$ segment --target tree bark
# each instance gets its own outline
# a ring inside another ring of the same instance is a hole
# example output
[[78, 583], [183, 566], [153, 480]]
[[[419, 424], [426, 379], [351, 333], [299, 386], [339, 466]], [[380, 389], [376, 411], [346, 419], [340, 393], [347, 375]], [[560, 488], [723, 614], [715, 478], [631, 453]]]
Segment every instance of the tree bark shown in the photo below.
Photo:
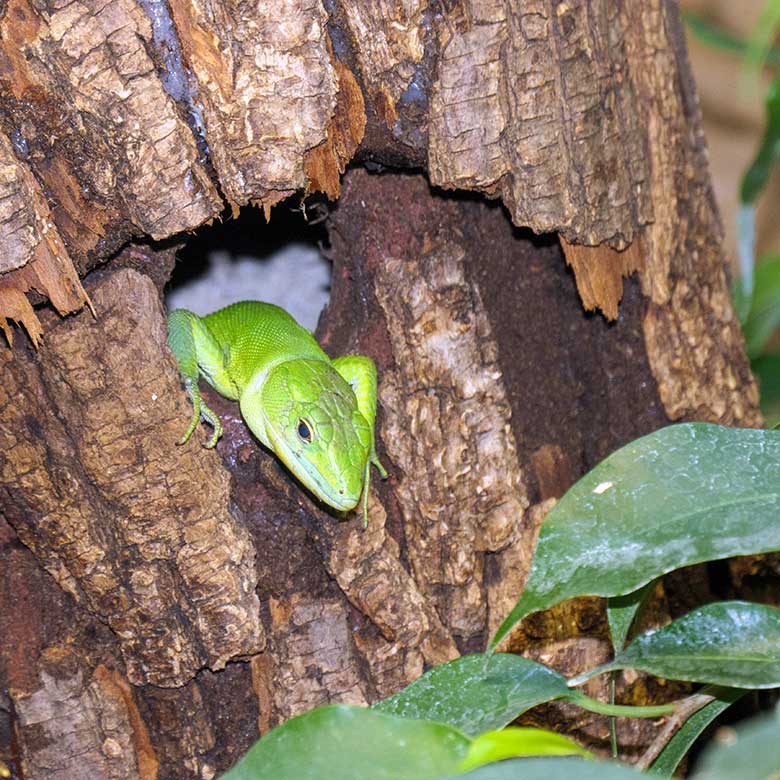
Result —
[[[433, 4], [360, 1], [235, 3], [162, 0], [56, 3], [9, 0], [0, 17], [0, 230], [5, 250], [0, 281], [0, 321], [22, 321], [37, 349], [19, 334], [0, 356], [0, 589], [0, 758], [19, 767], [25, 778], [88, 778], [211, 778], [230, 766], [259, 734], [297, 713], [332, 700], [368, 704], [411, 682], [429, 666], [482, 648], [523, 588], [539, 526], [552, 501], [614, 448], [673, 420], [696, 419], [735, 425], [759, 425], [758, 396], [730, 302], [722, 240], [676, 6], [671, 0]], [[331, 298], [316, 332], [327, 351], [369, 353], [380, 367], [378, 449], [391, 477], [371, 492], [369, 528], [324, 512], [249, 434], [234, 404], [205, 391], [226, 430], [216, 452], [202, 449], [203, 430], [185, 447], [173, 446], [190, 412], [165, 340], [161, 292], [175, 249], [135, 239], [166, 239], [219, 216], [223, 205], [271, 207], [292, 193], [316, 191], [339, 198], [329, 222], [334, 272]], [[570, 674], [606, 659], [609, 648], [602, 602], [587, 597], [529, 617], [505, 644]], [[607, 720], [563, 706], [534, 712], [536, 721], [564, 727], [595, 748], [606, 745]], [[674, 693], [643, 677], [622, 677], [623, 701], [648, 701]], [[619, 734], [629, 755], [654, 739], [657, 723], [630, 723]], [[680, 607], [673, 579], [656, 601], [656, 618]], [[356, 167], [340, 178], [349, 160], [407, 170], [372, 174]], [[706, 578], [693, 572], [685, 586], [707, 592]]]

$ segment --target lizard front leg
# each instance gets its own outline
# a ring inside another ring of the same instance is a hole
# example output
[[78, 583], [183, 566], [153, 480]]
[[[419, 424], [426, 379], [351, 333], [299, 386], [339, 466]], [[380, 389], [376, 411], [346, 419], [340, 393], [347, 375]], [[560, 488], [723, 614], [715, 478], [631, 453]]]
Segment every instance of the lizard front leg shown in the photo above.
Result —
[[371, 445], [369, 458], [366, 462], [364, 477], [363, 500], [363, 526], [367, 527], [367, 502], [370, 484], [370, 464], [376, 465], [382, 479], [386, 479], [388, 474], [378, 459], [375, 449], [375, 423], [377, 403], [377, 374], [375, 365], [372, 359], [366, 356], [358, 355], [348, 355], [335, 358], [332, 361], [334, 368], [350, 385], [356, 397], [358, 409], [368, 423], [371, 433]]
[[198, 386], [198, 379], [203, 374], [209, 381], [213, 377], [227, 376], [225, 356], [221, 347], [201, 318], [188, 310], [178, 309], [171, 312], [168, 317], [168, 343], [175, 357], [187, 391], [193, 404], [194, 412], [189, 427], [177, 444], [181, 445], [187, 442], [197, 426], [201, 416], [214, 427], [214, 432], [206, 447], [213, 449], [222, 433], [222, 427], [218, 416], [203, 401]]

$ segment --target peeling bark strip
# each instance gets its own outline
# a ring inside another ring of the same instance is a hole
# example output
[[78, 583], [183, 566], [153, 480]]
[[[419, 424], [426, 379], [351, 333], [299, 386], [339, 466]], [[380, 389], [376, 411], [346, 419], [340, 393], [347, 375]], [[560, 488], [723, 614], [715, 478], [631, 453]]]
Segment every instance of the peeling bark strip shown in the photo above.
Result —
[[652, 219], [643, 112], [627, 68], [626, 51], [630, 2], [617, 4], [612, 0], [528, 0], [510, 7], [499, 0], [465, 3], [467, 21], [455, 30], [439, 24], [440, 59], [430, 107], [429, 173], [433, 183], [448, 188], [463, 188], [500, 193], [517, 225], [529, 226], [536, 232], [559, 231], [571, 241], [592, 245], [607, 242], [619, 250], [631, 243], [638, 229]]
[[571, 266], [575, 275], [578, 292], [585, 310], [590, 311], [599, 308], [607, 319], [616, 320], [618, 315], [618, 306], [623, 295], [623, 277], [628, 276], [642, 267], [641, 241], [638, 239], [621, 253], [608, 246], [590, 247], [569, 243], [561, 236], [561, 242], [565, 255], [567, 264]]
[[425, 37], [429, 34], [430, 16], [429, 4], [423, 0], [406, 0], [402, 3], [385, 0], [366, 0], [359, 2], [344, 0], [338, 3], [356, 48], [356, 53], [364, 85], [375, 101], [385, 104], [385, 112], [388, 117], [395, 114], [395, 105], [400, 99], [414, 77], [416, 67], [423, 58]]
[[697, 287], [683, 279], [676, 281], [672, 300], [667, 306], [659, 307], [651, 304], [645, 317], [644, 328], [648, 356], [666, 412], [672, 420], [686, 418], [739, 426], [760, 426], [763, 420], [758, 406], [759, 398], [758, 388], [744, 353], [744, 339], [734, 312], [725, 274], [721, 269], [708, 286]]
[[232, 657], [257, 651], [263, 644], [255, 587], [254, 552], [249, 536], [228, 512], [228, 475], [215, 464], [215, 456], [196, 446], [174, 447], [191, 412], [180, 386], [172, 358], [160, 348], [165, 342], [165, 325], [156, 289], [147, 278], [126, 269], [106, 277], [92, 292], [101, 317], [95, 321], [88, 313], [54, 325], [36, 359], [20, 351], [2, 355], [4, 380], [0, 392], [0, 482], [9, 494], [6, 518], [59, 584], [110, 625], [120, 639], [130, 681], [167, 686], [183, 684], [204, 664], [218, 670]]
[[320, 0], [243, 0], [229, 4], [218, 0], [172, 0], [171, 7], [182, 45], [183, 55], [198, 81], [211, 157], [218, 173], [223, 190], [230, 201], [241, 206], [254, 200], [268, 207], [306, 186], [304, 153], [325, 141], [336, 103], [337, 79], [329, 58], [325, 25], [327, 18]]
[[0, 260], [0, 326], [10, 345], [14, 336], [6, 320], [11, 319], [23, 324], [36, 347], [43, 332], [40, 323], [24, 293], [32, 288], [49, 298], [61, 314], [73, 312], [91, 303], [82, 286], [52, 218], [51, 212], [39, 185], [29, 170], [15, 158], [10, 140], [0, 131], [0, 244], [4, 252]]
[[152, 48], [151, 23], [134, 0], [79, 0], [74, 2], [33, 4], [26, 0], [10, 0], [0, 23], [0, 89], [7, 103], [18, 111], [14, 129], [29, 154], [29, 161], [60, 209], [54, 214], [72, 252], [86, 255], [108, 231], [127, 219], [137, 230], [158, 239], [179, 231], [193, 228], [221, 211], [220, 199], [199, 161], [193, 136], [161, 84], [148, 50]]
[[336, 110], [325, 141], [307, 153], [305, 160], [307, 182], [307, 192], [322, 191], [332, 200], [338, 199], [340, 192], [340, 177], [363, 139], [366, 125], [365, 103], [359, 86], [352, 72], [343, 64], [336, 60], [334, 66], [339, 78], [339, 87]]

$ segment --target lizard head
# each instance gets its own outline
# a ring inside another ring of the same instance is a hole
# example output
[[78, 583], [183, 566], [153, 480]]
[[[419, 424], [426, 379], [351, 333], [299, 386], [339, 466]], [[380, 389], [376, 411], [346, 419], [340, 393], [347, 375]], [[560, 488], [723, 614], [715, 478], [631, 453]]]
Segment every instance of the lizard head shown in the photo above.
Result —
[[269, 446], [289, 469], [311, 492], [328, 505], [340, 510], [349, 510], [356, 506], [361, 496], [365, 471], [371, 445], [371, 433], [368, 423], [358, 409], [357, 401], [351, 387], [332, 366], [322, 361], [306, 359], [295, 359], [278, 364], [269, 371], [259, 390], [259, 398], [241, 398], [241, 411], [250, 427], [262, 442]]

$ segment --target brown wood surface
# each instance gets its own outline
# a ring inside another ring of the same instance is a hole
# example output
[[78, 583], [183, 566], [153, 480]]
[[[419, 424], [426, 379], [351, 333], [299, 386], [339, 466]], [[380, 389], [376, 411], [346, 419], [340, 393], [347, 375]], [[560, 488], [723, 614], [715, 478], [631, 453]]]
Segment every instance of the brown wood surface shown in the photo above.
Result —
[[[242, 2], [176, 0], [170, 4], [177, 44], [160, 38], [159, 8], [126, 0], [34, 3], [10, 0], [0, 8], [0, 316], [23, 323], [38, 348], [20, 331], [0, 356], [0, 754], [28, 779], [93, 778], [212, 778], [229, 766], [257, 736], [287, 718], [325, 702], [371, 703], [409, 683], [431, 665], [481, 648], [519, 595], [544, 513], [574, 480], [617, 447], [672, 420], [693, 419], [740, 425], [759, 425], [758, 397], [729, 297], [720, 221], [712, 197], [701, 125], [674, 1], [593, 0], [436, 3], [366, 0]], [[216, 452], [203, 450], [206, 430], [176, 448], [190, 411], [166, 342], [161, 290], [173, 262], [170, 239], [251, 202], [270, 209], [288, 195], [316, 190], [338, 198], [329, 221], [334, 286], [317, 333], [329, 353], [362, 352], [375, 358], [380, 374], [378, 448], [391, 477], [373, 482], [369, 526], [325, 512], [250, 435], [234, 404], [205, 391], [226, 429]], [[582, 598], [529, 618], [505, 644], [571, 674], [606, 659], [609, 647], [601, 601]], [[566, 707], [548, 707], [531, 716], [603, 749], [607, 720]], [[623, 701], [643, 702], [676, 695], [645, 679], [625, 674], [618, 688]], [[659, 729], [645, 720], [620, 727], [623, 750], [638, 755]], [[679, 580], [657, 595], [656, 623], [678, 609]], [[685, 572], [686, 582], [707, 597], [706, 576]], [[370, 162], [373, 174], [356, 166], [339, 179], [349, 160]]]

